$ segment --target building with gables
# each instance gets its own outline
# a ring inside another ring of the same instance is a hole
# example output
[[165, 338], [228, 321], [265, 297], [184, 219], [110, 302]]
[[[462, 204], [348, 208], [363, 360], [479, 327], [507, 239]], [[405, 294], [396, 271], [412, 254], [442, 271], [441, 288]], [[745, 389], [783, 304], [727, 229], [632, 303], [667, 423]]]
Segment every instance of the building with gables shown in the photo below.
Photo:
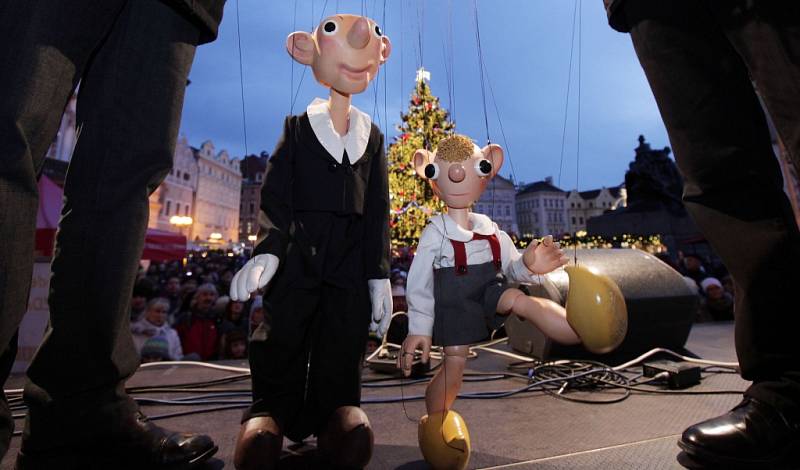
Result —
[[619, 207], [625, 207], [627, 195], [624, 185], [620, 186], [583, 191], [572, 190], [566, 196], [567, 224], [569, 233], [573, 233], [586, 230], [587, 222], [590, 218], [598, 216], [610, 210], [615, 210]]

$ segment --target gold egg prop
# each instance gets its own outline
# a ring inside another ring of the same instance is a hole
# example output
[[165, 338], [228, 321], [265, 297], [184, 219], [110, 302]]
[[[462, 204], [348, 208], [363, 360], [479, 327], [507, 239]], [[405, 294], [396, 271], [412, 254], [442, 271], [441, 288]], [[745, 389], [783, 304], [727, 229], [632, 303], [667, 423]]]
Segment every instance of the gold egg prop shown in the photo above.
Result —
[[608, 353], [616, 348], [624, 340], [627, 330], [627, 310], [624, 297], [616, 283], [607, 276], [593, 273], [584, 266], [569, 266], [565, 268], [569, 278], [569, 286], [566, 303], [567, 321], [580, 337], [585, 348], [591, 352], [598, 354]]
[[466, 468], [470, 455], [470, 438], [466, 423], [460, 415], [450, 409], [442, 419], [443, 412], [423, 416], [419, 423], [418, 432], [419, 445], [425, 460], [435, 470], [462, 470]]

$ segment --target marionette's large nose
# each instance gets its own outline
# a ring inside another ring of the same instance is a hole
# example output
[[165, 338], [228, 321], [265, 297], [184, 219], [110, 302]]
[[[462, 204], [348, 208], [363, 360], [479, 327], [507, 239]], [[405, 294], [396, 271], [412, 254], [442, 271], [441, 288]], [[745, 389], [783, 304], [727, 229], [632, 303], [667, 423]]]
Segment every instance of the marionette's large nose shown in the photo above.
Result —
[[352, 26], [348, 34], [348, 44], [355, 49], [363, 49], [369, 42], [370, 38], [369, 23], [364, 17], [359, 17]]
[[450, 180], [456, 183], [463, 181], [465, 177], [465, 170], [463, 166], [459, 163], [455, 163], [450, 165], [448, 172], [448, 176]]

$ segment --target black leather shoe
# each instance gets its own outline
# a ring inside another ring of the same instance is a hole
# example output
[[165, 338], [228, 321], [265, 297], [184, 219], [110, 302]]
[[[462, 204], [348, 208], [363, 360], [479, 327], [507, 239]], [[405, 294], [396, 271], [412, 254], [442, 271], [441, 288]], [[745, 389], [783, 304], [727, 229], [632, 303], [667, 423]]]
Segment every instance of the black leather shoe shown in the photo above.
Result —
[[88, 468], [143, 469], [159, 469], [180, 470], [192, 468], [210, 458], [218, 449], [210, 437], [205, 435], [174, 432], [157, 426], [151, 422], [142, 413], [138, 412], [117, 431], [88, 442], [86, 446], [72, 447], [65, 450], [49, 450], [45, 452], [27, 451], [23, 442], [16, 463], [16, 470], [45, 469]]
[[760, 468], [770, 468], [795, 469], [800, 468], [800, 422], [792, 420], [776, 409], [759, 401], [746, 397], [741, 403], [724, 415], [693, 425], [684, 431], [678, 445], [695, 463], [707, 466], [743, 469]]

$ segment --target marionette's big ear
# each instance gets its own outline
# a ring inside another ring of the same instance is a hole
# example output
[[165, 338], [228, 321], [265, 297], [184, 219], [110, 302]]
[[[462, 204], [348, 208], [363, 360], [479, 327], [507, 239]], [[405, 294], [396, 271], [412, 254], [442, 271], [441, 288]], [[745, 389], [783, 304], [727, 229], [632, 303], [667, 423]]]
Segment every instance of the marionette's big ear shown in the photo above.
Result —
[[504, 151], [499, 145], [495, 144], [490, 144], [481, 149], [481, 151], [484, 157], [492, 163], [492, 171], [489, 177], [494, 177], [499, 171], [504, 161]]
[[424, 149], [419, 149], [414, 153], [413, 160], [414, 167], [418, 176], [424, 179], [428, 178], [425, 173], [425, 168], [427, 164], [432, 163], [433, 155], [428, 151]]
[[381, 39], [382, 46], [381, 49], [381, 57], [380, 62], [381, 64], [385, 63], [388, 59], [392, 51], [392, 47], [390, 39], [386, 36], [382, 36]]
[[313, 61], [316, 45], [313, 36], [309, 32], [298, 31], [290, 34], [287, 38], [286, 47], [288, 52], [294, 60], [304, 65], [311, 65]]

